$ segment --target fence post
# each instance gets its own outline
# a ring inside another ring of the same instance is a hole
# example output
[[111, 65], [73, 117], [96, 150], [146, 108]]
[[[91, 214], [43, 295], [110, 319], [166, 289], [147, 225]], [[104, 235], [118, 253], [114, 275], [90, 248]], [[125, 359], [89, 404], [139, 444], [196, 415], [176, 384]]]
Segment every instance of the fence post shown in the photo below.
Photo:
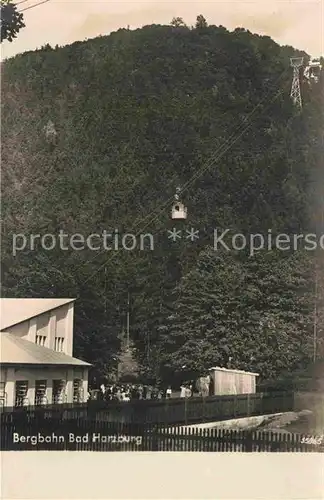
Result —
[[205, 398], [206, 397], [202, 396], [202, 422], [205, 422]]
[[294, 390], [292, 393], [292, 411], [296, 411], [296, 394]]
[[169, 424], [170, 416], [169, 406], [169, 402], [168, 398], [165, 398], [164, 405], [164, 423], [165, 425]]
[[252, 452], [253, 450], [253, 432], [251, 431], [245, 431], [244, 447], [244, 451], [247, 452]]
[[185, 424], [186, 426], [188, 421], [187, 416], [188, 403], [188, 399], [186, 396], [184, 399], [184, 410]]
[[161, 430], [161, 427], [158, 423], [157, 425], [155, 424], [152, 429], [152, 439], [150, 449], [146, 451], [159, 451], [159, 430]]

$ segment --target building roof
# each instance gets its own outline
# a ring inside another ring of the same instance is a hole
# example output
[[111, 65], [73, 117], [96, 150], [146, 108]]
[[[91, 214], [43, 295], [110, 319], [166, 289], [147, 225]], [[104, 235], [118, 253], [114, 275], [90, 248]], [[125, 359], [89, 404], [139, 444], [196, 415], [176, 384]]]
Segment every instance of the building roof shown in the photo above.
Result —
[[213, 367], [209, 368], [209, 371], [219, 371], [235, 373], [246, 374], [257, 376], [259, 376], [259, 374], [254, 372], [249, 372], [242, 370], [232, 369], [228, 369], [221, 367], [215, 366], [217, 367]]
[[54, 365], [58, 365], [91, 366], [89, 363], [85, 362], [61, 352], [53, 351], [53, 350], [33, 343], [29, 341], [8, 333], [2, 332], [0, 336], [1, 347], [0, 352], [0, 360], [1, 364], [11, 364]]
[[30, 298], [0, 298], [0, 332], [10, 327], [49, 311], [74, 301], [77, 300], [72, 298], [51, 299], [43, 298], [38, 299]]

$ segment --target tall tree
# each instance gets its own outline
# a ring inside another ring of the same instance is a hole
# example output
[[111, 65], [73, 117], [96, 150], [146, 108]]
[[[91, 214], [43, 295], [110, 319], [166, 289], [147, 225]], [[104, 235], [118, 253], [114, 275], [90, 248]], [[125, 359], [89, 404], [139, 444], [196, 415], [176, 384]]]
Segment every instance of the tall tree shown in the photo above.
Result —
[[197, 29], [204, 28], [208, 27], [208, 24], [204, 16], [200, 14], [200, 15], [197, 16], [196, 21], [195, 28]]
[[5, 40], [12, 42], [16, 38], [19, 31], [25, 26], [23, 17], [23, 13], [18, 12], [16, 4], [13, 3], [12, 0], [0, 0], [0, 15], [1, 37], [1, 43]]
[[187, 25], [185, 23], [183, 19], [184, 18], [178, 17], [173, 17], [173, 19], [171, 21], [170, 25], [174, 27], [179, 27], [183, 26], [183, 27]]

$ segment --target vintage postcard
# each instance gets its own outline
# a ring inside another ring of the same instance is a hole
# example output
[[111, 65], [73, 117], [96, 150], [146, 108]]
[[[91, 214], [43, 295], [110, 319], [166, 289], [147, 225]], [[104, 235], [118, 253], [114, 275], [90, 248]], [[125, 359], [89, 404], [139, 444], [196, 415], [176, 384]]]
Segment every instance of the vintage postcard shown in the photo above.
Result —
[[204, 453], [207, 457], [249, 454], [314, 454], [323, 459], [324, 445], [324, 175], [323, 163], [324, 73], [321, 2], [226, 2], [201, 3], [61, 2], [53, 0], [1, 0], [2, 95], [1, 100], [1, 253], [2, 261], [0, 338], [1, 366], [0, 397], [1, 451], [4, 457], [41, 456], [88, 454], [98, 457], [131, 452], [135, 460], [148, 451], [155, 457], [165, 452]]

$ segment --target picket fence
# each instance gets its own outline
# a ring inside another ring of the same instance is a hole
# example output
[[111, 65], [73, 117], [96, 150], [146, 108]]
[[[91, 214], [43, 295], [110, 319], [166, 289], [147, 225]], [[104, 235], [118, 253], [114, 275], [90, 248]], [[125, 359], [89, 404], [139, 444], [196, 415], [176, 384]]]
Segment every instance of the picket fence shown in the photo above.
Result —
[[125, 424], [103, 421], [91, 421], [80, 418], [66, 419], [59, 422], [51, 419], [42, 418], [40, 413], [36, 419], [27, 413], [1, 413], [1, 428], [0, 447], [1, 451], [30, 451], [35, 450], [76, 451], [175, 451], [198, 452], [324, 452], [324, 439], [311, 440], [308, 436], [267, 431], [238, 431], [212, 428], [202, 429], [187, 427], [144, 424]]

